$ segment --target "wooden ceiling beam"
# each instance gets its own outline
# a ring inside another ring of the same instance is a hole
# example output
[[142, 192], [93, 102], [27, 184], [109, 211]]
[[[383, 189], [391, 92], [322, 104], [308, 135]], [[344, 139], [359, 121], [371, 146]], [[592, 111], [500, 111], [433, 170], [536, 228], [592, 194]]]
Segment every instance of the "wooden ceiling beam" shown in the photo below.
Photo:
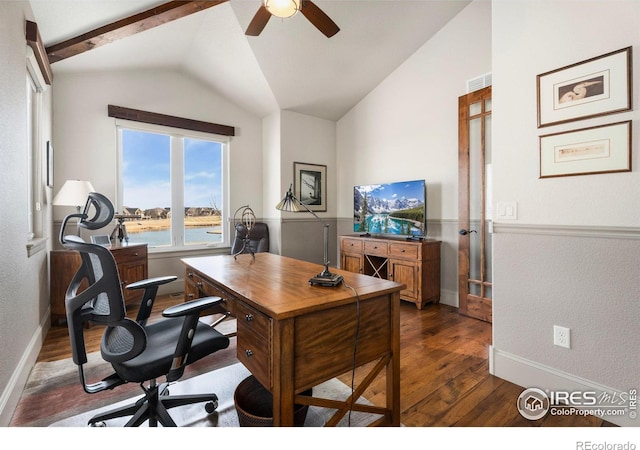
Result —
[[193, 1], [171, 1], [132, 16], [125, 18], [46, 48], [47, 55], [50, 63], [54, 63], [115, 41], [155, 27], [228, 1], [229, 0], [210, 0], [206, 1], [197, 0]]

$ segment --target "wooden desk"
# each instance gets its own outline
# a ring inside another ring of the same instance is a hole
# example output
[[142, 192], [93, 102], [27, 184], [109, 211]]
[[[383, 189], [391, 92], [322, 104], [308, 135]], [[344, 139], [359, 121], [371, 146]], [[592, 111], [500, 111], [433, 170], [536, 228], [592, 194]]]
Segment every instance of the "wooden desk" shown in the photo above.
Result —
[[225, 300], [228, 310], [237, 317], [237, 357], [273, 395], [274, 426], [292, 426], [294, 404], [306, 404], [339, 409], [326, 425], [336, 425], [349, 410], [351, 399], [341, 402], [298, 394], [316, 385], [352, 370], [354, 359], [354, 341], [358, 329], [356, 367], [367, 365], [368, 373], [354, 390], [354, 402], [381, 372], [386, 378], [386, 407], [353, 404], [353, 410], [383, 415], [371, 425], [400, 425], [399, 375], [399, 292], [406, 286], [390, 281], [335, 269], [357, 293], [343, 285], [335, 288], [310, 286], [307, 280], [320, 271], [322, 266], [268, 253], [256, 253], [254, 263], [250, 254], [240, 255], [235, 259], [230, 255], [189, 258], [181, 260], [186, 265], [185, 294], [187, 298], [218, 294]]

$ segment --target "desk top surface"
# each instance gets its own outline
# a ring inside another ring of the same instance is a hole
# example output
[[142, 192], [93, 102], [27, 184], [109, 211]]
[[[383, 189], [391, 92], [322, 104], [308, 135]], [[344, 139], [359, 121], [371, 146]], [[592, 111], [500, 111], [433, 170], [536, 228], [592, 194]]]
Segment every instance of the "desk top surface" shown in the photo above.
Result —
[[[282, 319], [355, 302], [356, 298], [353, 290], [343, 284], [336, 287], [311, 286], [308, 281], [324, 268], [320, 265], [269, 253], [255, 253], [255, 262], [250, 254], [241, 254], [235, 258], [231, 255], [221, 255], [187, 258], [181, 260], [186, 266], [196, 270], [208, 280], [222, 286], [257, 309], [273, 318]], [[331, 268], [332, 272], [342, 275], [346, 284], [356, 290], [360, 300], [400, 291], [405, 285], [373, 277]]]

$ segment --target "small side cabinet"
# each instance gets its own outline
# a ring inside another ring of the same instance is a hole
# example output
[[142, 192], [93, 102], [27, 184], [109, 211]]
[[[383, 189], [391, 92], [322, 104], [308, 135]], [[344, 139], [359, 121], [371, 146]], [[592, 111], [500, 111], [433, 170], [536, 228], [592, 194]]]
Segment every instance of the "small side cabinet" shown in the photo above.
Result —
[[[66, 319], [65, 297], [66, 291], [81, 262], [80, 256], [76, 251], [66, 250], [53, 250], [50, 254], [50, 294], [51, 320], [52, 324], [58, 324]], [[116, 262], [123, 291], [124, 298], [127, 305], [141, 302], [142, 291], [132, 291], [124, 289], [125, 286], [137, 281], [148, 278], [148, 259], [147, 244], [116, 245], [110, 248]]]

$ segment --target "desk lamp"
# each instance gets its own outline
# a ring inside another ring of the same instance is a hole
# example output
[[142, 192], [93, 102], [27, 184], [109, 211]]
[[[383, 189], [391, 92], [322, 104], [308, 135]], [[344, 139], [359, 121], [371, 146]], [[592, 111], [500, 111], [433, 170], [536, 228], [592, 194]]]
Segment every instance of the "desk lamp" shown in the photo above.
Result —
[[290, 185], [290, 187], [283, 200], [276, 205], [276, 209], [281, 211], [296, 212], [306, 211], [310, 213], [319, 221], [324, 225], [324, 270], [320, 273], [310, 279], [309, 282], [312, 285], [327, 286], [335, 287], [341, 284], [343, 278], [341, 275], [333, 274], [329, 271], [328, 251], [329, 231], [329, 224], [325, 222], [316, 214], [303, 203], [294, 195]]

